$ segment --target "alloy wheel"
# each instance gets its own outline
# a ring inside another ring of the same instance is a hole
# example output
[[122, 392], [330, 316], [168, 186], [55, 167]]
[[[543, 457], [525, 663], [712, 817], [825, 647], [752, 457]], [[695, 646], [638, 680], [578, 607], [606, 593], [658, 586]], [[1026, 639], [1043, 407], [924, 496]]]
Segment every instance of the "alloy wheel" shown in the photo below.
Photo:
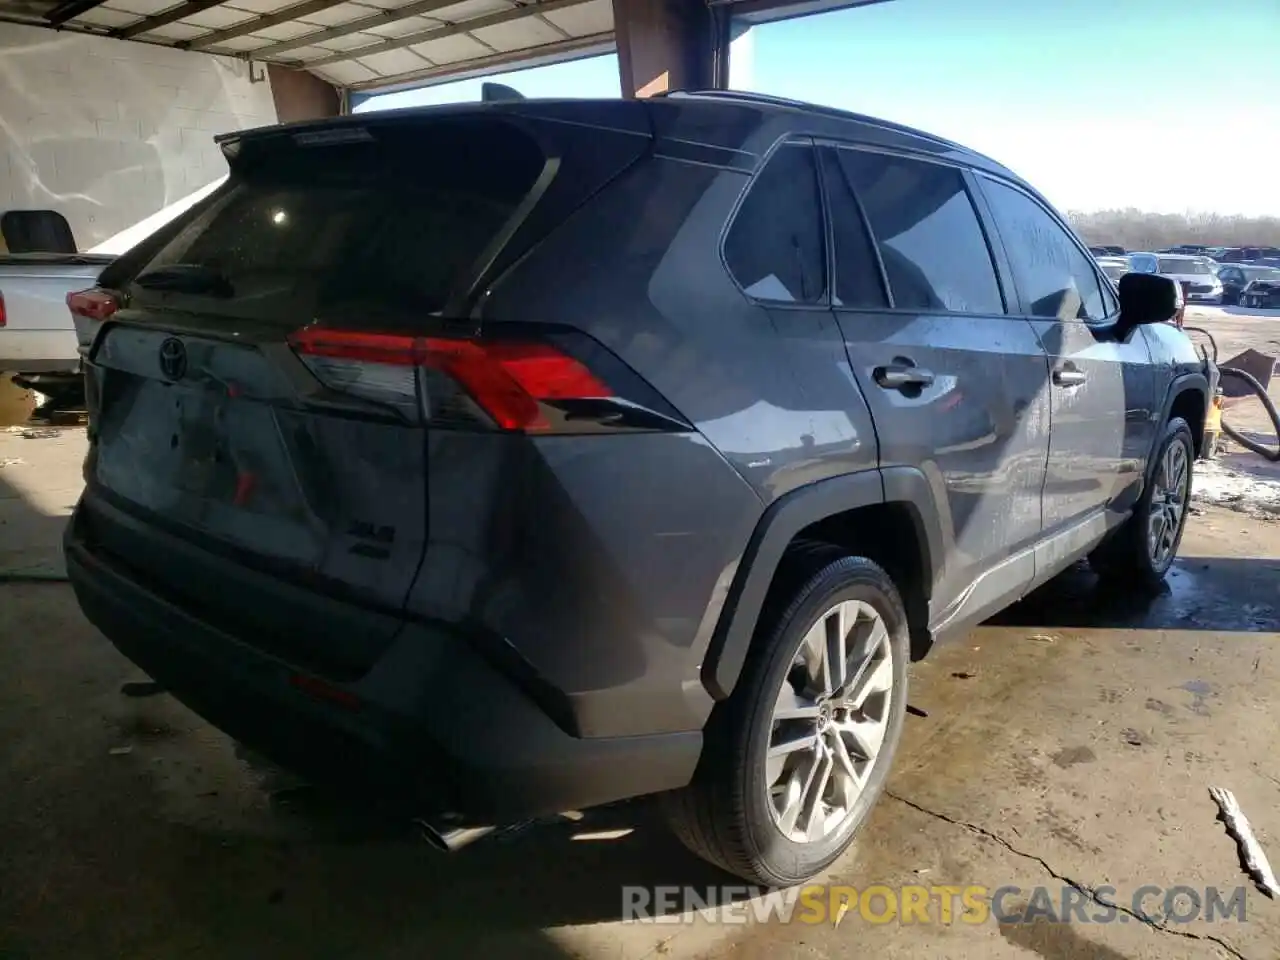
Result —
[[814, 621], [801, 642], [775, 701], [766, 764], [766, 776], [770, 811], [780, 832], [794, 842], [816, 842], [835, 835], [848, 823], [876, 765], [887, 734], [893, 690], [893, 663], [888, 631], [883, 618], [869, 603], [843, 600]]
[[1156, 472], [1148, 519], [1148, 555], [1153, 565], [1161, 570], [1170, 563], [1185, 516], [1189, 492], [1189, 462], [1185, 446], [1175, 441], [1169, 445]]

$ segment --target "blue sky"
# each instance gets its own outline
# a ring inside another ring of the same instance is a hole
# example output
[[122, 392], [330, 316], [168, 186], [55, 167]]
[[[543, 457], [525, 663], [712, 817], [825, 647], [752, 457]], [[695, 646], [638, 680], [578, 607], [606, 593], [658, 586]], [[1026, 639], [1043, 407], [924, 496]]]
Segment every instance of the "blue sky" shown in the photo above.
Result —
[[[987, 153], [1030, 180], [1061, 208], [1090, 210], [1128, 206], [1163, 212], [1206, 211], [1280, 216], [1280, 0], [893, 0], [887, 3], [756, 27], [734, 55], [733, 86], [850, 109], [926, 129]], [[528, 96], [617, 96], [619, 91], [616, 58], [604, 57], [496, 76]], [[477, 99], [481, 81], [477, 79], [377, 98], [378, 107]]]

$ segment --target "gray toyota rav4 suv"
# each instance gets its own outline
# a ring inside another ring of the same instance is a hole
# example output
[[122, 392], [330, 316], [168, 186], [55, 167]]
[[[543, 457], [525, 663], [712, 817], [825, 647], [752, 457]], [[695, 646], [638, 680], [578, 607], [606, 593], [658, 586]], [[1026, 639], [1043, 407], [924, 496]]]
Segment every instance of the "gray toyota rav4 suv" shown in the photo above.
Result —
[[882, 788], [903, 727], [909, 661], [1019, 598], [1083, 556], [1124, 585], [1159, 581], [1179, 548], [1207, 385], [1191, 343], [1171, 325], [1172, 283], [1134, 274], [1113, 287], [1060, 215], [1009, 170], [952, 142], [870, 118], [752, 95], [698, 92], [640, 101], [522, 101], [398, 111], [223, 136], [231, 177], [221, 189], [108, 268], [97, 287], [68, 299], [97, 332], [85, 362], [91, 421], [85, 490], [65, 537], [66, 559], [78, 601], [91, 621], [157, 683], [237, 739], [302, 774], [356, 789], [418, 819], [447, 847], [495, 825], [656, 794], [694, 851], [755, 883], [785, 885], [814, 875], [844, 850]]

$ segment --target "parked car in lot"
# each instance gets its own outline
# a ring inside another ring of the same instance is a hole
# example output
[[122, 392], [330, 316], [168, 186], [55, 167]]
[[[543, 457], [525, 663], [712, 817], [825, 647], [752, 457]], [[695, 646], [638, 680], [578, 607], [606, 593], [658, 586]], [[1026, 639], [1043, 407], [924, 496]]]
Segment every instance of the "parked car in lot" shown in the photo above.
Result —
[[1273, 267], [1245, 267], [1247, 283], [1239, 293], [1239, 302], [1242, 306], [1255, 308], [1270, 309], [1280, 308], [1280, 269]]
[[1223, 287], [1222, 304], [1239, 304], [1243, 291], [1254, 279], [1265, 278], [1274, 274], [1280, 274], [1275, 268], [1262, 265], [1229, 263], [1221, 265], [1217, 275]]
[[127, 657], [216, 725], [287, 767], [363, 791], [421, 820], [440, 846], [455, 847], [494, 825], [656, 793], [689, 848], [754, 883], [789, 885], [818, 873], [844, 850], [884, 787], [907, 711], [907, 665], [1083, 558], [1127, 588], [1161, 581], [1180, 546], [1208, 383], [1189, 339], [1171, 326], [1176, 286], [1165, 278], [1127, 274], [1115, 290], [1056, 210], [1006, 168], [944, 139], [869, 118], [762, 96], [722, 92], [628, 101], [518, 101], [395, 111], [224, 136], [231, 178], [210, 200], [123, 255], [73, 306], [103, 319], [85, 363], [92, 422], [84, 492], [64, 539], [67, 568], [81, 608]]
[[1099, 267], [1108, 278], [1116, 283], [1126, 273], [1130, 272], [1130, 266], [1126, 257], [1120, 257], [1108, 256], [1095, 258]]
[[1157, 272], [1178, 282], [1182, 286], [1187, 303], [1220, 303], [1222, 295], [1222, 283], [1205, 258], [1192, 255], [1160, 255], [1157, 260]]
[[1159, 273], [1159, 257], [1156, 253], [1144, 252], [1132, 252], [1125, 255], [1130, 267], [1133, 272], [1153, 274]]
[[1280, 248], [1267, 246], [1259, 247], [1234, 247], [1222, 249], [1214, 259], [1223, 262], [1245, 263], [1267, 258], [1280, 257]]
[[1096, 257], [1115, 257], [1124, 256], [1126, 252], [1122, 246], [1112, 245], [1095, 245], [1088, 248], [1090, 253]]

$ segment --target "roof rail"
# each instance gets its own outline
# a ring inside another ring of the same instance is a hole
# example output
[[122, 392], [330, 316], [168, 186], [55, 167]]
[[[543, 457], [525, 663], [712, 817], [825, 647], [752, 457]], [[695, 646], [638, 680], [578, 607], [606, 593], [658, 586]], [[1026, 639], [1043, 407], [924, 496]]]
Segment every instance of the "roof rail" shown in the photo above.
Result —
[[777, 106], [835, 118], [853, 120], [912, 135], [929, 141], [973, 154], [971, 149], [942, 137], [909, 126], [846, 110], [773, 95], [746, 91], [714, 89], [670, 90], [657, 96], [709, 98]]
[[[690, 90], [674, 90], [662, 95], [677, 97], [683, 96], [696, 97], [706, 97], [764, 103], [779, 106], [783, 106], [810, 111], [826, 111], [834, 109], [819, 106], [811, 103], [767, 94], [745, 91], [721, 89], [694, 89]], [[846, 111], [832, 111], [842, 114]]]

